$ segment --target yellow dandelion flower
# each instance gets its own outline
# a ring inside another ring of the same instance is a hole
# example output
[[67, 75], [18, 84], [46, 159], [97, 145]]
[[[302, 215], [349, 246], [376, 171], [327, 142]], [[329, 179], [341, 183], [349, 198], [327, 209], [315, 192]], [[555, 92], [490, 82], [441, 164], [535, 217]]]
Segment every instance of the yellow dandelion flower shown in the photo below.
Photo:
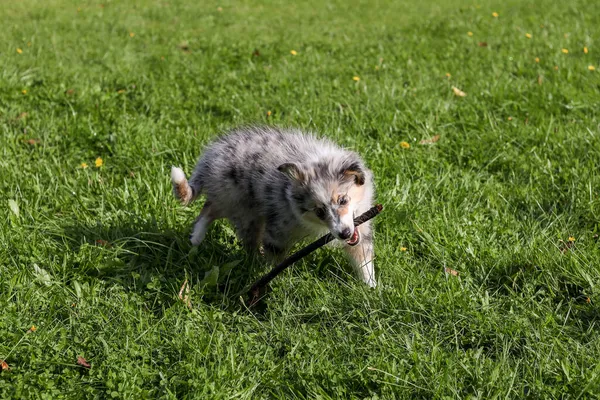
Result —
[[569, 53], [568, 49], [564, 48], [560, 51], [562, 51], [562, 53], [567, 54]]
[[536, 57], [535, 60], [536, 63], [539, 63], [540, 61], [539, 57]]
[[589, 65], [588, 68], [588, 70], [593, 71], [595, 70], [595, 67], [593, 65]]
[[272, 113], [269, 109], [269, 111], [267, 111], [267, 117], [269, 117], [273, 114]]
[[21, 91], [23, 95], [26, 95], [27, 94], [27, 90], [25, 89], [24, 89]]
[[103, 159], [100, 157], [98, 157], [95, 161], [95, 165], [98, 169], [99, 168], [103, 166]]
[[360, 77], [358, 76], [353, 76], [352, 80], [353, 78], [353, 80], [358, 82], [359, 80], [360, 82]]
[[291, 55], [296, 56], [298, 54], [297, 51], [293, 50], [291, 50], [290, 53]]
[[130, 32], [129, 35], [129, 36], [133, 38], [135, 35], [135, 33], [134, 32]]
[[18, 54], [22, 54], [23, 52], [21, 48], [17, 48], [16, 51]]
[[500, 16], [499, 15], [497, 12], [493, 12], [492, 15], [495, 19], [496, 18]]
[[81, 168], [84, 169], [88, 168], [88, 164], [84, 162], [83, 161], [80, 165]]
[[558, 66], [555, 66], [554, 69], [555, 70], [557, 71], [559, 68]]
[[445, 77], [446, 76], [448, 78], [452, 77], [451, 76], [451, 74], [450, 73], [446, 73]]
[[401, 246], [400, 251], [404, 252], [408, 250], [407, 249], [406, 247], [402, 247]]
[[30, 329], [27, 331], [31, 332], [35, 332], [37, 329], [38, 328], [34, 325], [32, 325]]
[[531, 37], [533, 36], [529, 33], [526, 33], [525, 36], [529, 39], [533, 38]]
[[473, 36], [473, 32], [469, 31], [468, 33], [467, 31], [467, 35], [471, 37]]
[[574, 242], [576, 240], [575, 237], [570, 236], [568, 239], [569, 242]]
[[508, 121], [512, 121], [513, 118], [509, 116], [508, 119]]
[[588, 49], [589, 48], [585, 47], [583, 49], [584, 54], [588, 54]]
[[402, 141], [401, 143], [400, 141], [400, 146], [405, 149], [406, 149], [410, 148], [410, 144], [408, 142], [404, 141]]

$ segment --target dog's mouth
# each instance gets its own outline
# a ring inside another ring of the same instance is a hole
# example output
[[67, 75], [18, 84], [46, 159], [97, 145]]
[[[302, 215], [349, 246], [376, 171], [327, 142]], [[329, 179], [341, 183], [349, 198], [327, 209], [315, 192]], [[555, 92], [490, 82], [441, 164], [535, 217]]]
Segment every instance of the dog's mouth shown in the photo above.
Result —
[[351, 246], [353, 246], [357, 245], [360, 241], [360, 234], [357, 227], [355, 227], [354, 230], [352, 237], [346, 241], [347, 244]]

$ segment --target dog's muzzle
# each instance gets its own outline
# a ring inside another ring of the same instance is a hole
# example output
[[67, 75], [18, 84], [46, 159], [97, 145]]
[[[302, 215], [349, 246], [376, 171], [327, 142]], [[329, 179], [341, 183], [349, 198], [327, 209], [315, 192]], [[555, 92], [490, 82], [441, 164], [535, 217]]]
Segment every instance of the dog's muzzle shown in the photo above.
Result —
[[348, 245], [353, 246], [357, 245], [360, 241], [360, 232], [359, 232], [357, 227], [355, 227], [352, 235], [346, 242]]

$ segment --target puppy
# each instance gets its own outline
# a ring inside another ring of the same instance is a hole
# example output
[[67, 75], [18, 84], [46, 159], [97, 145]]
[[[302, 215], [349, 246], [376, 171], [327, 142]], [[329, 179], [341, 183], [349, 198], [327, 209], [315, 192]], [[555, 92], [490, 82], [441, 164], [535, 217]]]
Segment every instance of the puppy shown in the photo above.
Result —
[[227, 218], [232, 222], [242, 243], [250, 250], [258, 249], [261, 245], [265, 252], [276, 260], [282, 260], [294, 243], [308, 236], [319, 236], [329, 232], [342, 243], [360, 279], [371, 287], [375, 287], [373, 233], [370, 221], [355, 228], [353, 219], [372, 207], [374, 192], [373, 175], [358, 155], [337, 146], [330, 141], [294, 130], [282, 130], [271, 127], [248, 127], [235, 130], [213, 142], [200, 158], [189, 180], [180, 168], [173, 167], [171, 173], [174, 195], [186, 206], [203, 193], [206, 198], [204, 206], [195, 222], [191, 236], [192, 245], [200, 245], [210, 224], [216, 219]]

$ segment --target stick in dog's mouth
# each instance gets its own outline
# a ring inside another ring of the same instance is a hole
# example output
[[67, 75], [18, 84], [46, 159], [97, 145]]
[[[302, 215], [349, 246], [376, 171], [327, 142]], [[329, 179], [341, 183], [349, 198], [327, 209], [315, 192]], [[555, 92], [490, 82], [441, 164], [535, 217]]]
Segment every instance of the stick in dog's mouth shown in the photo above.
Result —
[[360, 241], [360, 232], [359, 232], [357, 227], [355, 227], [354, 230], [354, 232], [352, 236], [349, 240], [346, 241], [347, 244], [351, 246], [356, 246]]
[[[269, 272], [254, 283], [248, 291], [249, 297], [249, 304], [251, 307], [257, 304], [263, 298], [265, 289], [270, 281], [282, 271], [304, 256], [334, 240], [334, 236], [329, 233], [293, 254], [275, 267]], [[354, 219], [355, 231], [350, 240], [355, 246], [360, 240], [360, 233], [358, 233], [357, 227], [362, 224], [378, 215], [382, 211], [383, 207], [380, 203], [373, 207], [358, 217]], [[357, 240], [353, 242], [354, 237], [357, 236]]]

